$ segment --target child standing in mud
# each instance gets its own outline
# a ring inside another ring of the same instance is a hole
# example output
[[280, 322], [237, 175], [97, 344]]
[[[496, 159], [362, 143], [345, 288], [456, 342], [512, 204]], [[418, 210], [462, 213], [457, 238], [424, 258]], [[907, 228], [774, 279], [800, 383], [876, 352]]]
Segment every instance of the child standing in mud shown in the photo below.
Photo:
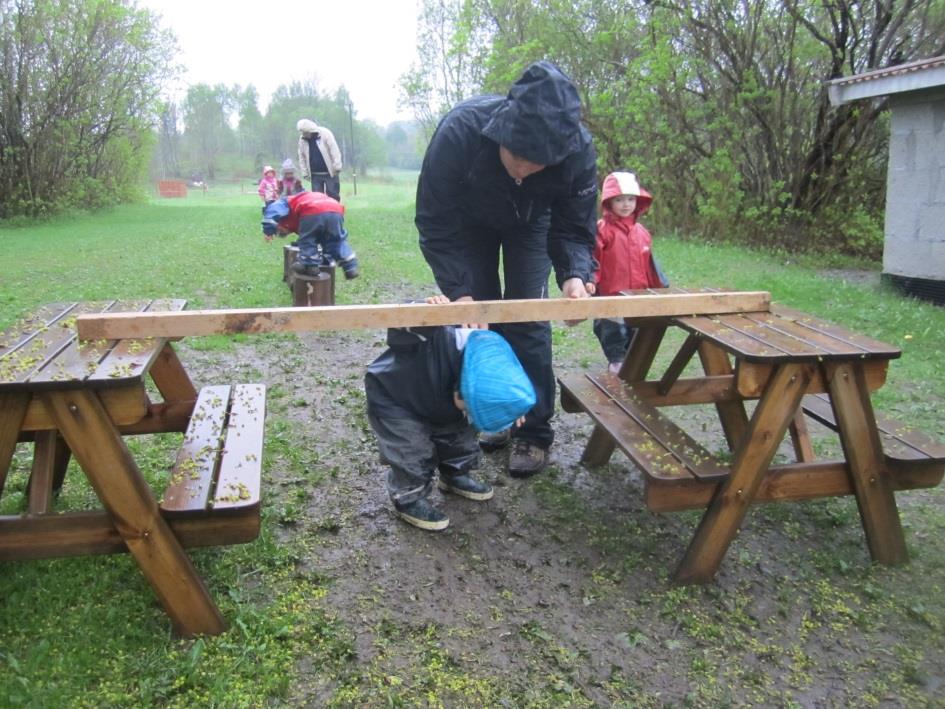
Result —
[[[652, 238], [648, 231], [638, 220], [649, 208], [652, 202], [652, 195], [640, 186], [635, 175], [629, 172], [613, 172], [605, 178], [601, 193], [602, 218], [598, 222], [597, 237], [594, 256], [600, 267], [594, 275], [597, 296], [618, 295], [622, 290], [666, 287], [670, 284], [658, 267], [652, 253]], [[594, 319], [593, 330], [600, 343], [612, 373], [618, 373], [635, 330], [627, 326], [622, 318], [612, 319]]]
[[[534, 388], [508, 343], [497, 333], [488, 330], [441, 326], [391, 329], [387, 336], [389, 348], [369, 366], [365, 377], [368, 417], [376, 436], [382, 460], [390, 465], [386, 487], [397, 515], [411, 525], [427, 530], [444, 530], [449, 524], [448, 516], [431, 504], [428, 498], [438, 471], [438, 489], [473, 500], [486, 501], [494, 495], [492, 486], [471, 476], [470, 472], [479, 466], [480, 452], [476, 431], [497, 432], [521, 424], [536, 400]], [[442, 295], [427, 298], [426, 303], [445, 304], [450, 300]]]

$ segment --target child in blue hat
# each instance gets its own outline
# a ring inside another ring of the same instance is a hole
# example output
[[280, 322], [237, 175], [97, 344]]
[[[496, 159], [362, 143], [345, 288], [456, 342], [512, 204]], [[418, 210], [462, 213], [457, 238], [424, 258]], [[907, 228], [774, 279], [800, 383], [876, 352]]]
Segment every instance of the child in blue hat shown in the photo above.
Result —
[[[520, 424], [537, 399], [534, 388], [508, 343], [497, 332], [448, 326], [388, 329], [387, 341], [390, 348], [369, 365], [365, 378], [368, 418], [376, 436], [382, 460], [391, 466], [387, 476], [387, 489], [397, 515], [414, 526], [427, 530], [445, 530], [450, 519], [428, 500], [437, 471], [439, 490], [482, 502], [494, 496], [492, 486], [469, 475], [481, 461], [476, 431], [495, 433]], [[443, 304], [450, 301], [443, 295], [428, 298], [425, 302]]]

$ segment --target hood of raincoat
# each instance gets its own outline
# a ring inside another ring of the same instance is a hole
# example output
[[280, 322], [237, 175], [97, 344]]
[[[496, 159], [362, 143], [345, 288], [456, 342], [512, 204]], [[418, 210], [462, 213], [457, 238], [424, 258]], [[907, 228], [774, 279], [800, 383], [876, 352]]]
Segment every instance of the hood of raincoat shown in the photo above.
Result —
[[267, 165], [263, 167], [262, 174], [263, 178], [267, 177], [268, 173], [272, 172], [273, 174], [273, 179], [275, 176], [275, 172], [274, 168], [270, 165]]
[[537, 164], [547, 166], [558, 164], [584, 147], [591, 138], [581, 123], [581, 103], [577, 90], [569, 78], [553, 64], [547, 61], [539, 61], [528, 67], [520, 79], [513, 84], [505, 100], [482, 130], [482, 134], [520, 157]]
[[650, 208], [652, 201], [652, 195], [640, 186], [636, 176], [629, 172], [613, 172], [606, 177], [603, 183], [601, 193], [601, 205], [604, 218], [611, 220], [620, 219], [611, 210], [609, 200], [623, 194], [637, 197], [636, 208], [632, 216], [636, 220]]

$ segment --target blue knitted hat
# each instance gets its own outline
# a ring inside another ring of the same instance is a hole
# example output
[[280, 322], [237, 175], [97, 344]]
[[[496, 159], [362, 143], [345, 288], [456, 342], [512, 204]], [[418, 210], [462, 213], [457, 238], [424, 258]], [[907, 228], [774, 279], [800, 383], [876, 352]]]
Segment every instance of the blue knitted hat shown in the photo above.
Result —
[[526, 414], [536, 404], [536, 393], [531, 382], [507, 341], [497, 333], [489, 330], [474, 330], [469, 336], [464, 352], [460, 383], [460, 395], [465, 402], [470, 420], [478, 430], [488, 433], [494, 433], [506, 430], [520, 417]]

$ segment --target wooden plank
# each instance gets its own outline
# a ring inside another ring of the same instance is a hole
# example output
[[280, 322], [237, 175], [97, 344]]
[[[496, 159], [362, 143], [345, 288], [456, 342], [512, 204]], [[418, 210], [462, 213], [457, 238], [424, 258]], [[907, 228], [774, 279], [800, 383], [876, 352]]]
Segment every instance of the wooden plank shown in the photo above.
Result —
[[180, 337], [215, 334], [254, 333], [441, 325], [474, 322], [496, 323], [617, 317], [659, 317], [768, 310], [771, 296], [766, 292], [721, 292], [690, 294], [650, 294], [630, 297], [614, 296], [577, 299], [559, 298], [552, 299], [456, 302], [442, 305], [418, 304], [329, 306], [306, 308], [273, 308], [226, 310], [203, 310], [167, 313], [88, 315], [78, 319], [78, 334], [83, 340], [155, 337]]
[[17, 346], [6, 351], [0, 357], [0, 385], [26, 382], [39, 373], [76, 339], [75, 324], [78, 315], [96, 312], [111, 305], [113, 301], [105, 303], [80, 303], [63, 311], [52, 321], [40, 327], [28, 338], [20, 342]]
[[596, 422], [594, 428], [580, 459], [581, 463], [589, 467], [598, 467], [607, 464], [611, 458], [616, 447], [616, 443], [608, 428]]
[[31, 397], [29, 393], [24, 391], [0, 391], [0, 497], [2, 494], [15, 449], [22, 428], [22, 424]]
[[[855, 494], [845, 461], [818, 461], [809, 463], [798, 463], [770, 466], [762, 481], [754, 502], [761, 503], [800, 501]], [[646, 477], [645, 502], [648, 509], [655, 512], [672, 512], [690, 509], [704, 509], [711, 501], [716, 491], [716, 485], [708, 485], [694, 478], [687, 482], [679, 482], [669, 485]], [[906, 490], [936, 487], [942, 480], [945, 466], [916, 464], [893, 469], [892, 481], [895, 490]]]
[[614, 375], [606, 373], [587, 377], [601, 392], [614, 401], [625, 414], [636, 422], [638, 428], [656, 441], [700, 480], [723, 478], [729, 474], [728, 466], [721, 462], [672, 421], [637, 396], [632, 388]]
[[[781, 355], [763, 357], [767, 361], [800, 360], [798, 359], [819, 360], [834, 353], [809, 341], [787, 334], [775, 326], [775, 318], [769, 317], [770, 313], [763, 313], [760, 318], [756, 314], [734, 315], [736, 316], [722, 315], [718, 316], [718, 321], [733, 330], [758, 341], [761, 345]], [[845, 356], [850, 356], [849, 348], [840, 352]]]
[[[746, 398], [759, 398], [776, 364], [762, 363], [739, 360], [736, 366], [736, 386], [739, 393]], [[884, 386], [888, 369], [888, 360], [873, 359], [861, 362], [869, 391], [874, 391]], [[821, 371], [818, 367], [808, 387], [808, 393], [823, 393], [829, 389]]]
[[150, 368], [149, 373], [165, 402], [187, 401], [195, 402], [197, 398], [197, 392], [191, 380], [170, 343], [168, 341], [163, 347]]
[[683, 583], [705, 583], [711, 580], [736, 534], [795, 413], [812, 374], [811, 365], [785, 364], [778, 369], [753, 414], [747, 430], [735, 452], [731, 475], [722, 482], [705, 513], [675, 574], [676, 581]]
[[[945, 446], [929, 437], [913, 427], [883, 416], [876, 415], [875, 418], [887, 462], [931, 460], [945, 461]], [[802, 407], [805, 412], [820, 423], [835, 431], [839, 428], [829, 398], [822, 395], [807, 395], [802, 401]]]
[[[129, 551], [106, 511], [84, 511], [31, 517], [25, 516], [0, 516], [0, 560], [4, 561], [120, 553]], [[260, 517], [257, 510], [242, 509], [203, 517], [178, 517], [166, 519], [174, 536], [183, 547], [202, 547], [251, 542], [258, 537], [260, 529]]]
[[668, 326], [664, 323], [649, 326], [643, 325], [637, 327], [618, 375], [624, 380], [630, 382], [641, 381], [645, 379], [650, 369], [665, 335]]
[[182, 635], [220, 634], [226, 626], [203, 581], [162, 517], [150, 489], [94, 392], [87, 390], [68, 390], [60, 392], [43, 392], [41, 396], [54, 418], [66, 441], [145, 576], [171, 619], [176, 631]]
[[[107, 354], [89, 376], [89, 380], [104, 382], [139, 377], [150, 368], [164, 348], [163, 339], [147, 338], [138, 339], [122, 339], [113, 343]], [[143, 304], [140, 309], [144, 312], [180, 312], [184, 307], [187, 301], [179, 299], [159, 299]], [[125, 308], [126, 312], [131, 312], [131, 306]]]
[[[113, 422], [118, 425], [126, 425], [133, 424], [141, 420], [146, 414], [148, 410], [148, 402], [143, 384], [140, 380], [136, 382], [127, 383], [100, 390], [99, 397]], [[55, 422], [38, 395], [30, 400], [22, 426], [23, 431], [35, 431], [55, 428]]]
[[789, 427], [789, 431], [797, 462], [811, 462], [815, 460], [815, 456], [811, 442], [803, 411], [799, 410], [795, 414]]
[[[748, 425], [748, 419], [743, 401], [736, 397], [731, 400], [719, 400], [715, 402], [717, 412], [729, 450], [735, 450], [745, 433]], [[702, 341], [699, 346], [698, 352], [703, 369], [708, 376], [733, 376], [733, 369], [727, 353], [721, 348], [709, 341]]]
[[687, 338], [667, 369], [659, 383], [658, 390], [659, 394], [663, 395], [667, 394], [695, 353], [698, 349], [700, 340], [697, 336], [690, 334]]
[[678, 379], [664, 396], [658, 392], [659, 381], [634, 382], [632, 385], [636, 394], [651, 405], [656, 407], [741, 401], [741, 397], [735, 389], [734, 376], [730, 374]]
[[791, 319], [796, 325], [821, 334], [846, 342], [853, 348], [857, 348], [870, 355], [892, 360], [901, 356], [901, 350], [896, 347], [874, 339], [862, 334], [819, 319], [809, 314], [781, 305], [776, 305], [769, 308], [774, 312], [783, 317]]
[[872, 558], [881, 563], [889, 565], [901, 564], [909, 560], [891, 481], [883, 462], [882, 449], [867, 388], [862, 370], [851, 363], [828, 363], [824, 365], [830, 386], [831, 400], [839, 429], [841, 444], [849, 466], [861, 519]]
[[57, 446], [58, 432], [54, 430], [37, 432], [35, 440], [33, 462], [28, 487], [28, 509], [30, 514], [36, 515], [46, 513], [51, 505], [57, 458]]
[[195, 401], [175, 401], [168, 403], [153, 403], [148, 406], [146, 414], [129, 424], [120, 424], [118, 427], [122, 435], [136, 435], [169, 432], [185, 432], [195, 405]]
[[[615, 376], [609, 374], [596, 377], [573, 376], [562, 383], [573, 397], [582, 404], [587, 412], [610, 437], [641, 469], [648, 476], [665, 481], [686, 480], [694, 475], [703, 480], [728, 475], [727, 468], [674, 424], [634, 395], [632, 389]], [[594, 461], [585, 453], [589, 464]]]
[[241, 384], [233, 387], [233, 391], [224, 447], [213, 504], [214, 511], [259, 506], [266, 398], [266, 386], [259, 384]]
[[0, 334], [0, 360], [11, 352], [18, 349], [36, 337], [37, 333], [43, 332], [58, 320], [64, 318], [77, 304], [76, 302], [46, 304], [29, 313], [15, 322]]
[[[99, 340], [82, 342], [77, 339], [72, 325], [74, 320], [70, 318], [62, 323], [69, 338], [68, 344], [63, 348], [39, 370], [30, 377], [31, 383], [82, 381], [92, 378], [96, 378], [95, 373], [103, 359], [107, 357], [116, 345], [114, 341]], [[146, 300], [134, 300], [132, 301], [112, 301], [103, 306], [102, 312], [135, 310], [141, 312], [150, 302]], [[80, 304], [80, 307], [98, 307], [94, 303]]]
[[214, 480], [223, 443], [228, 403], [231, 391], [229, 386], [210, 386], [202, 389], [197, 399], [184, 440], [171, 473], [169, 482], [160, 505], [164, 514], [187, 513], [207, 510], [210, 506]]

